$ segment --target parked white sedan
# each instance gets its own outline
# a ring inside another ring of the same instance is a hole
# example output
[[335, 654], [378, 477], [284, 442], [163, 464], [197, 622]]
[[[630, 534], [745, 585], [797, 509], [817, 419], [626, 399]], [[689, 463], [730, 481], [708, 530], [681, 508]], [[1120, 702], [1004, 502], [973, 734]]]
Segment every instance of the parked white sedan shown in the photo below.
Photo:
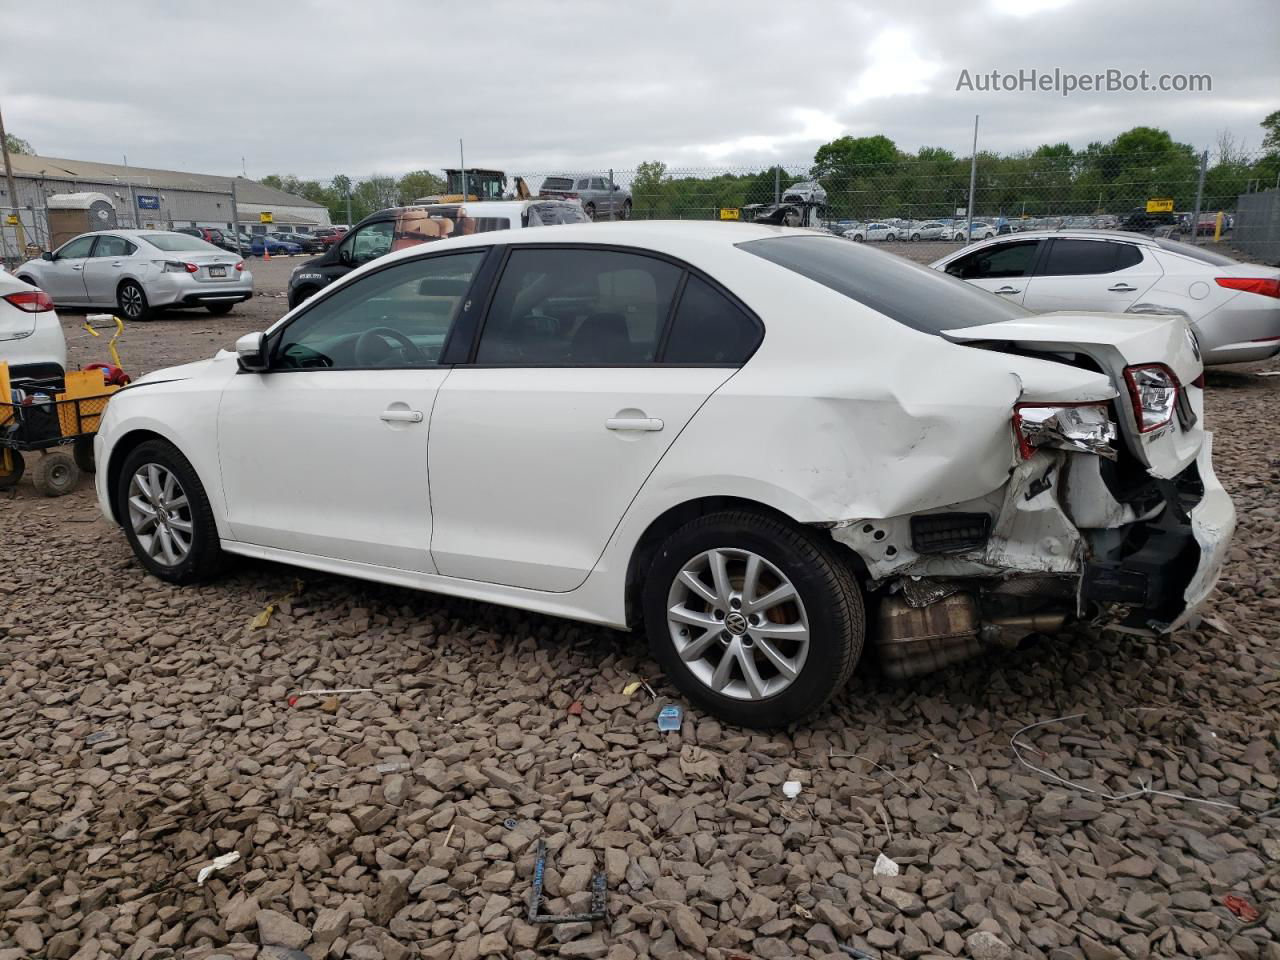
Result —
[[1133, 233], [1063, 230], [1019, 234], [972, 246], [934, 262], [931, 266], [1036, 312], [1078, 310], [1177, 315], [1188, 322], [1195, 334], [1206, 365], [1263, 360], [1280, 353], [1280, 269], [1243, 263], [1203, 247]]
[[625, 628], [641, 622], [668, 677], [700, 707], [741, 725], [781, 725], [813, 712], [845, 684], [871, 635], [891, 676], [918, 674], [1076, 617], [1110, 610], [1134, 631], [1167, 631], [1182, 623], [1213, 587], [1234, 527], [1233, 505], [1212, 472], [1197, 356], [1179, 318], [1094, 315], [1037, 317], [941, 273], [819, 232], [756, 225], [652, 221], [480, 234], [413, 247], [366, 265], [216, 358], [150, 374], [114, 396], [97, 437], [98, 497], [149, 572], [181, 584], [212, 576], [223, 553], [251, 556]]
[[158, 308], [203, 306], [211, 313], [222, 315], [253, 295], [253, 276], [238, 256], [195, 237], [171, 231], [121, 229], [82, 234], [39, 258], [22, 264], [17, 271], [19, 278], [44, 290], [58, 306], [104, 308], [118, 311], [126, 320], [147, 320]]
[[891, 225], [878, 222], [856, 226], [842, 234], [847, 239], [853, 240], [857, 242], [896, 241], [899, 235], [898, 229]]

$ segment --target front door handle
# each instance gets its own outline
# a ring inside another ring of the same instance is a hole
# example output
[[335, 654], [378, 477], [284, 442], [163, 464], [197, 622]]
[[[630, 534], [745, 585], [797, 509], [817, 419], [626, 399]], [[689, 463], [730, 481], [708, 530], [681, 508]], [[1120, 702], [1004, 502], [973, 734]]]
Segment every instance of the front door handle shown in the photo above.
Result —
[[1021, 288], [1014, 288], [1010, 286], [1005, 286], [993, 291], [998, 294], [1017, 294], [1021, 292]]
[[76, 271], [80, 271], [83, 269], [83, 265], [74, 265], [73, 264], [72, 269]]
[[615, 431], [661, 431], [664, 426], [663, 420], [655, 418], [610, 418], [605, 421], [606, 428]]
[[422, 411], [403, 409], [388, 409], [383, 411], [379, 418], [386, 422], [399, 422], [418, 423], [423, 421], [424, 417]]
[[1123, 283], [1119, 283], [1107, 288], [1109, 292], [1135, 292], [1136, 288]]

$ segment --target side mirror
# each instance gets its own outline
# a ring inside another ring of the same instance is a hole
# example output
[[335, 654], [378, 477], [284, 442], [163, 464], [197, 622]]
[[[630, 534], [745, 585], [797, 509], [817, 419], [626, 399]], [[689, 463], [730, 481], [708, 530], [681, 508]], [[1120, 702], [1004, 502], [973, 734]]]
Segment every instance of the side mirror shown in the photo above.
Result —
[[55, 259], [53, 253], [49, 251], [46, 251], [41, 253], [41, 259], [47, 261], [52, 261]]
[[615, 192], [620, 190], [620, 186], [618, 184], [614, 184], [612, 188]]
[[237, 355], [239, 368], [247, 372], [266, 372], [268, 364], [265, 335], [259, 331], [240, 336], [235, 343], [235, 351]]

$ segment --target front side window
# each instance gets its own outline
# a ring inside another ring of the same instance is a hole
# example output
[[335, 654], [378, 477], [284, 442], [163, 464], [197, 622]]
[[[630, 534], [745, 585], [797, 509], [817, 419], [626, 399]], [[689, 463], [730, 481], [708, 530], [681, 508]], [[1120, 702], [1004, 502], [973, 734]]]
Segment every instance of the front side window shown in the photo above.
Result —
[[115, 236], [100, 236], [99, 241], [94, 251], [94, 257], [118, 257], [129, 256], [136, 250], [136, 246], [124, 238]]
[[607, 189], [607, 182], [602, 178], [591, 178], [591, 189], [599, 191], [603, 191]]
[[578, 179], [576, 189], [580, 191], [589, 189], [589, 179]]
[[482, 249], [409, 261], [373, 273], [343, 287], [305, 311], [278, 334], [274, 334], [273, 368], [285, 370], [308, 369], [337, 369], [420, 368], [437, 366], [449, 330], [460, 312], [474, 276], [486, 253]]
[[1071, 276], [1105, 274], [1133, 265], [1131, 261], [1121, 264], [1119, 256], [1121, 248], [1127, 245], [1106, 241], [1056, 238], [1053, 242], [1039, 274], [1046, 276]]
[[59, 249], [56, 255], [59, 259], [87, 257], [95, 239], [94, 235], [87, 235], [73, 239]]
[[1012, 278], [1027, 276], [1035, 261], [1039, 241], [1022, 241], [1014, 243], [1007, 243], [976, 251], [953, 262], [946, 267], [946, 273], [964, 280]]
[[630, 253], [600, 249], [513, 249], [497, 287], [481, 335], [476, 358], [479, 364], [588, 366], [649, 364], [656, 360], [658, 343], [682, 270], [666, 261]]
[[679, 302], [663, 356], [663, 362], [681, 364], [720, 365], [740, 365], [746, 362], [759, 343], [762, 335], [758, 322], [727, 297], [701, 278], [690, 275]]
[[342, 261], [356, 267], [391, 252], [395, 225], [391, 220], [374, 222], [355, 231], [343, 240], [340, 249], [339, 256]]

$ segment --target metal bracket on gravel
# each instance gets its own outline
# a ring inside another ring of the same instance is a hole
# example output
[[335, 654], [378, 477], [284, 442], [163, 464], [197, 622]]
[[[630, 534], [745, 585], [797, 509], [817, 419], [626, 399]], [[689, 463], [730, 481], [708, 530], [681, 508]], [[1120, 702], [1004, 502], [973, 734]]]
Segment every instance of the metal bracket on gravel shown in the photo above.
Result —
[[539, 914], [543, 899], [543, 886], [546, 856], [546, 845], [544, 840], [538, 839], [532, 886], [530, 893], [527, 923], [535, 924], [590, 922], [606, 918], [606, 877], [604, 873], [596, 873], [592, 880], [590, 909], [585, 913], [558, 915]]

